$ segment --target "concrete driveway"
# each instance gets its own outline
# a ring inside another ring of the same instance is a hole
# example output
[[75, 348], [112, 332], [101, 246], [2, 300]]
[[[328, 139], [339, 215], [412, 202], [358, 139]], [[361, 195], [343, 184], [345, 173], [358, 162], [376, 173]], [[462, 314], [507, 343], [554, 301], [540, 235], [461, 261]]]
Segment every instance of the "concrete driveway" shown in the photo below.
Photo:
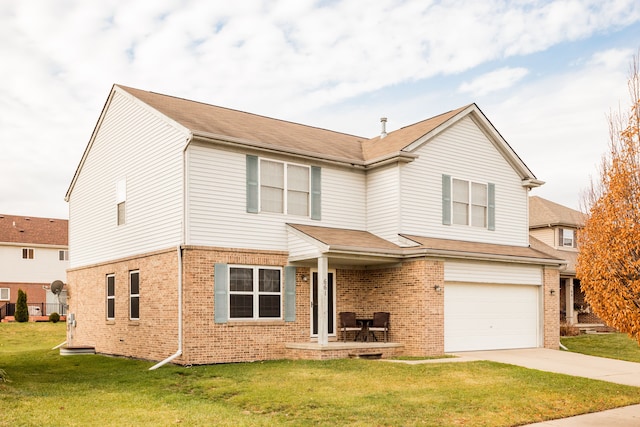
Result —
[[488, 360], [551, 372], [583, 377], [611, 382], [615, 383], [640, 387], [640, 363], [636, 363], [585, 355], [564, 351], [539, 348], [526, 349], [502, 350], [463, 352], [455, 354], [467, 360]]
[[[636, 363], [603, 358], [562, 351], [539, 348], [531, 349], [480, 351], [455, 353], [463, 360], [486, 360], [509, 364], [545, 371], [589, 378], [615, 383], [640, 387], [640, 363]], [[532, 424], [529, 427], [571, 427], [576, 426], [587, 427], [596, 426], [635, 427], [640, 426], [640, 404], [584, 415]]]

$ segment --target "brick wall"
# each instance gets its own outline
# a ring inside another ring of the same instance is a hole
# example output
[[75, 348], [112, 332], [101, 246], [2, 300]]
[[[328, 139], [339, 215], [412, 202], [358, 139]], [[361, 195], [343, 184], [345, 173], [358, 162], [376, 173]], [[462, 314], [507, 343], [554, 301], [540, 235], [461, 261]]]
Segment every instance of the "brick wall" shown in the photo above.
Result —
[[23, 283], [5, 282], [0, 284], [0, 288], [9, 288], [10, 297], [9, 301], [1, 300], [0, 305], [6, 303], [17, 303], [18, 291], [21, 288], [27, 295], [27, 303], [46, 303], [46, 290], [42, 287], [51, 285], [49, 283]]
[[[557, 268], [545, 267], [543, 270], [543, 296], [544, 318], [544, 348], [558, 349], [560, 332], [559, 327], [560, 321], [559, 314], [560, 306], [559, 271]], [[551, 293], [553, 290], [553, 296]]]
[[[178, 349], [177, 326], [177, 277], [178, 271], [177, 251], [174, 249], [146, 255], [119, 260], [112, 263], [92, 266], [68, 271], [67, 282], [69, 312], [75, 314], [76, 322], [75, 328], [68, 328], [68, 345], [73, 346], [89, 345], [95, 347], [97, 352], [101, 353], [155, 360], [161, 360], [174, 353]], [[133, 270], [140, 270], [140, 320], [129, 320], [129, 273]], [[115, 274], [115, 320], [106, 320], [106, 278], [107, 274]]]
[[[96, 347], [96, 352], [154, 360], [163, 360], [177, 351], [177, 286], [178, 262], [177, 251], [175, 249], [68, 271], [68, 289], [70, 309], [76, 316], [77, 325], [69, 339], [71, 345], [90, 345]], [[286, 350], [285, 343], [310, 343], [310, 300], [311, 268], [298, 267], [296, 273], [296, 321], [240, 321], [214, 322], [214, 267], [216, 263], [284, 267], [287, 263], [287, 253], [278, 251], [259, 251], [202, 247], [184, 247], [183, 252], [183, 355], [173, 361], [182, 364], [198, 364], [253, 361], [294, 357], [310, 357], [307, 353]], [[340, 268], [335, 270], [336, 292], [336, 320], [340, 311], [355, 311], [360, 318], [371, 318], [376, 310], [391, 312], [389, 340], [403, 345], [392, 353], [416, 356], [442, 355], [444, 351], [444, 292], [434, 290], [435, 284], [444, 289], [444, 264], [442, 260], [420, 259], [406, 262], [399, 266], [378, 269]], [[544, 269], [544, 347], [558, 348], [559, 338], [559, 273], [557, 269]], [[128, 279], [130, 270], [140, 271], [140, 321], [129, 320], [129, 298]], [[116, 274], [116, 320], [106, 320], [106, 278], [107, 274]], [[337, 340], [341, 336], [336, 325]]]
[[405, 355], [420, 356], [441, 355], [444, 351], [444, 293], [434, 291], [435, 284], [444, 287], [444, 265], [442, 261], [420, 260], [403, 263], [401, 267], [371, 270], [337, 270], [337, 311], [355, 311], [358, 317], [371, 318], [376, 311], [391, 312], [390, 321], [389, 341], [403, 343]]

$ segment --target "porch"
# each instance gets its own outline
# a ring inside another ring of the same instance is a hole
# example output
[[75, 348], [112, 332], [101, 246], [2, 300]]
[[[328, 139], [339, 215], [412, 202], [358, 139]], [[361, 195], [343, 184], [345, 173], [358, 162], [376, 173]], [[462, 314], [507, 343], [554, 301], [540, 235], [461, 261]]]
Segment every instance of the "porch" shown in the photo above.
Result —
[[386, 359], [401, 355], [403, 350], [404, 345], [399, 343], [385, 342], [330, 341], [326, 344], [320, 344], [316, 342], [300, 343], [285, 343], [287, 358], [293, 359], [316, 360], [324, 360], [361, 357], [364, 358], [381, 358]]

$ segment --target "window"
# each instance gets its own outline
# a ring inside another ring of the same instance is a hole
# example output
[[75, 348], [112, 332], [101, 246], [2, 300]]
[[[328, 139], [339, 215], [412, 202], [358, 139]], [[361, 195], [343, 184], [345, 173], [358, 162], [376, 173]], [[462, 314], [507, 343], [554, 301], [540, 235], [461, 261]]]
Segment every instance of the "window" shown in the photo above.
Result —
[[62, 261], [68, 261], [69, 259], [68, 250], [60, 250], [59, 253], [59, 260]]
[[255, 267], [230, 267], [229, 272], [229, 317], [233, 319], [281, 319], [281, 269], [277, 268]]
[[487, 227], [487, 185], [457, 179], [453, 179], [452, 185], [453, 189], [452, 197], [453, 219], [453, 224], [466, 225], [470, 225], [476, 227]]
[[130, 305], [130, 320], [139, 320], [139, 301], [140, 297], [139, 280], [139, 271], [129, 271]]
[[266, 160], [261, 160], [260, 165], [260, 196], [261, 210], [265, 212], [286, 213], [292, 215], [309, 216], [309, 202], [310, 186], [309, 167]]
[[559, 246], [564, 247], [577, 247], [576, 242], [574, 230], [570, 229], [565, 229], [559, 228]]
[[10, 300], [10, 288], [0, 288], [0, 301], [6, 301]]
[[34, 259], [34, 249], [32, 248], [23, 248], [22, 251], [22, 258], [25, 259]]
[[106, 276], [106, 316], [107, 320], [111, 320], [115, 319], [115, 275], [111, 274]]
[[127, 194], [126, 185], [126, 180], [122, 179], [116, 183], [116, 196], [117, 218], [117, 226], [124, 225], [126, 220], [126, 198]]
[[465, 180], [453, 178], [448, 175], [442, 175], [442, 225], [449, 225], [455, 224], [460, 225], [469, 225], [474, 227], [483, 228], [490, 230], [495, 230], [495, 184], [489, 183], [481, 183]]
[[268, 212], [310, 217], [315, 220], [321, 220], [321, 168], [316, 166], [308, 166], [264, 159], [260, 159], [256, 156], [246, 155], [246, 212], [251, 213]]

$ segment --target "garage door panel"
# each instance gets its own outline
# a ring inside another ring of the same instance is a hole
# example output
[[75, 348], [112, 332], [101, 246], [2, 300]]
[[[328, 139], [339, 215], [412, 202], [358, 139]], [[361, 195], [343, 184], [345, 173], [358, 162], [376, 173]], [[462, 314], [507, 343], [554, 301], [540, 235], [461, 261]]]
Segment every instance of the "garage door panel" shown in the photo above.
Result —
[[446, 284], [445, 289], [445, 351], [463, 351], [538, 347], [539, 318], [538, 297], [539, 287], [522, 285], [458, 284]]

